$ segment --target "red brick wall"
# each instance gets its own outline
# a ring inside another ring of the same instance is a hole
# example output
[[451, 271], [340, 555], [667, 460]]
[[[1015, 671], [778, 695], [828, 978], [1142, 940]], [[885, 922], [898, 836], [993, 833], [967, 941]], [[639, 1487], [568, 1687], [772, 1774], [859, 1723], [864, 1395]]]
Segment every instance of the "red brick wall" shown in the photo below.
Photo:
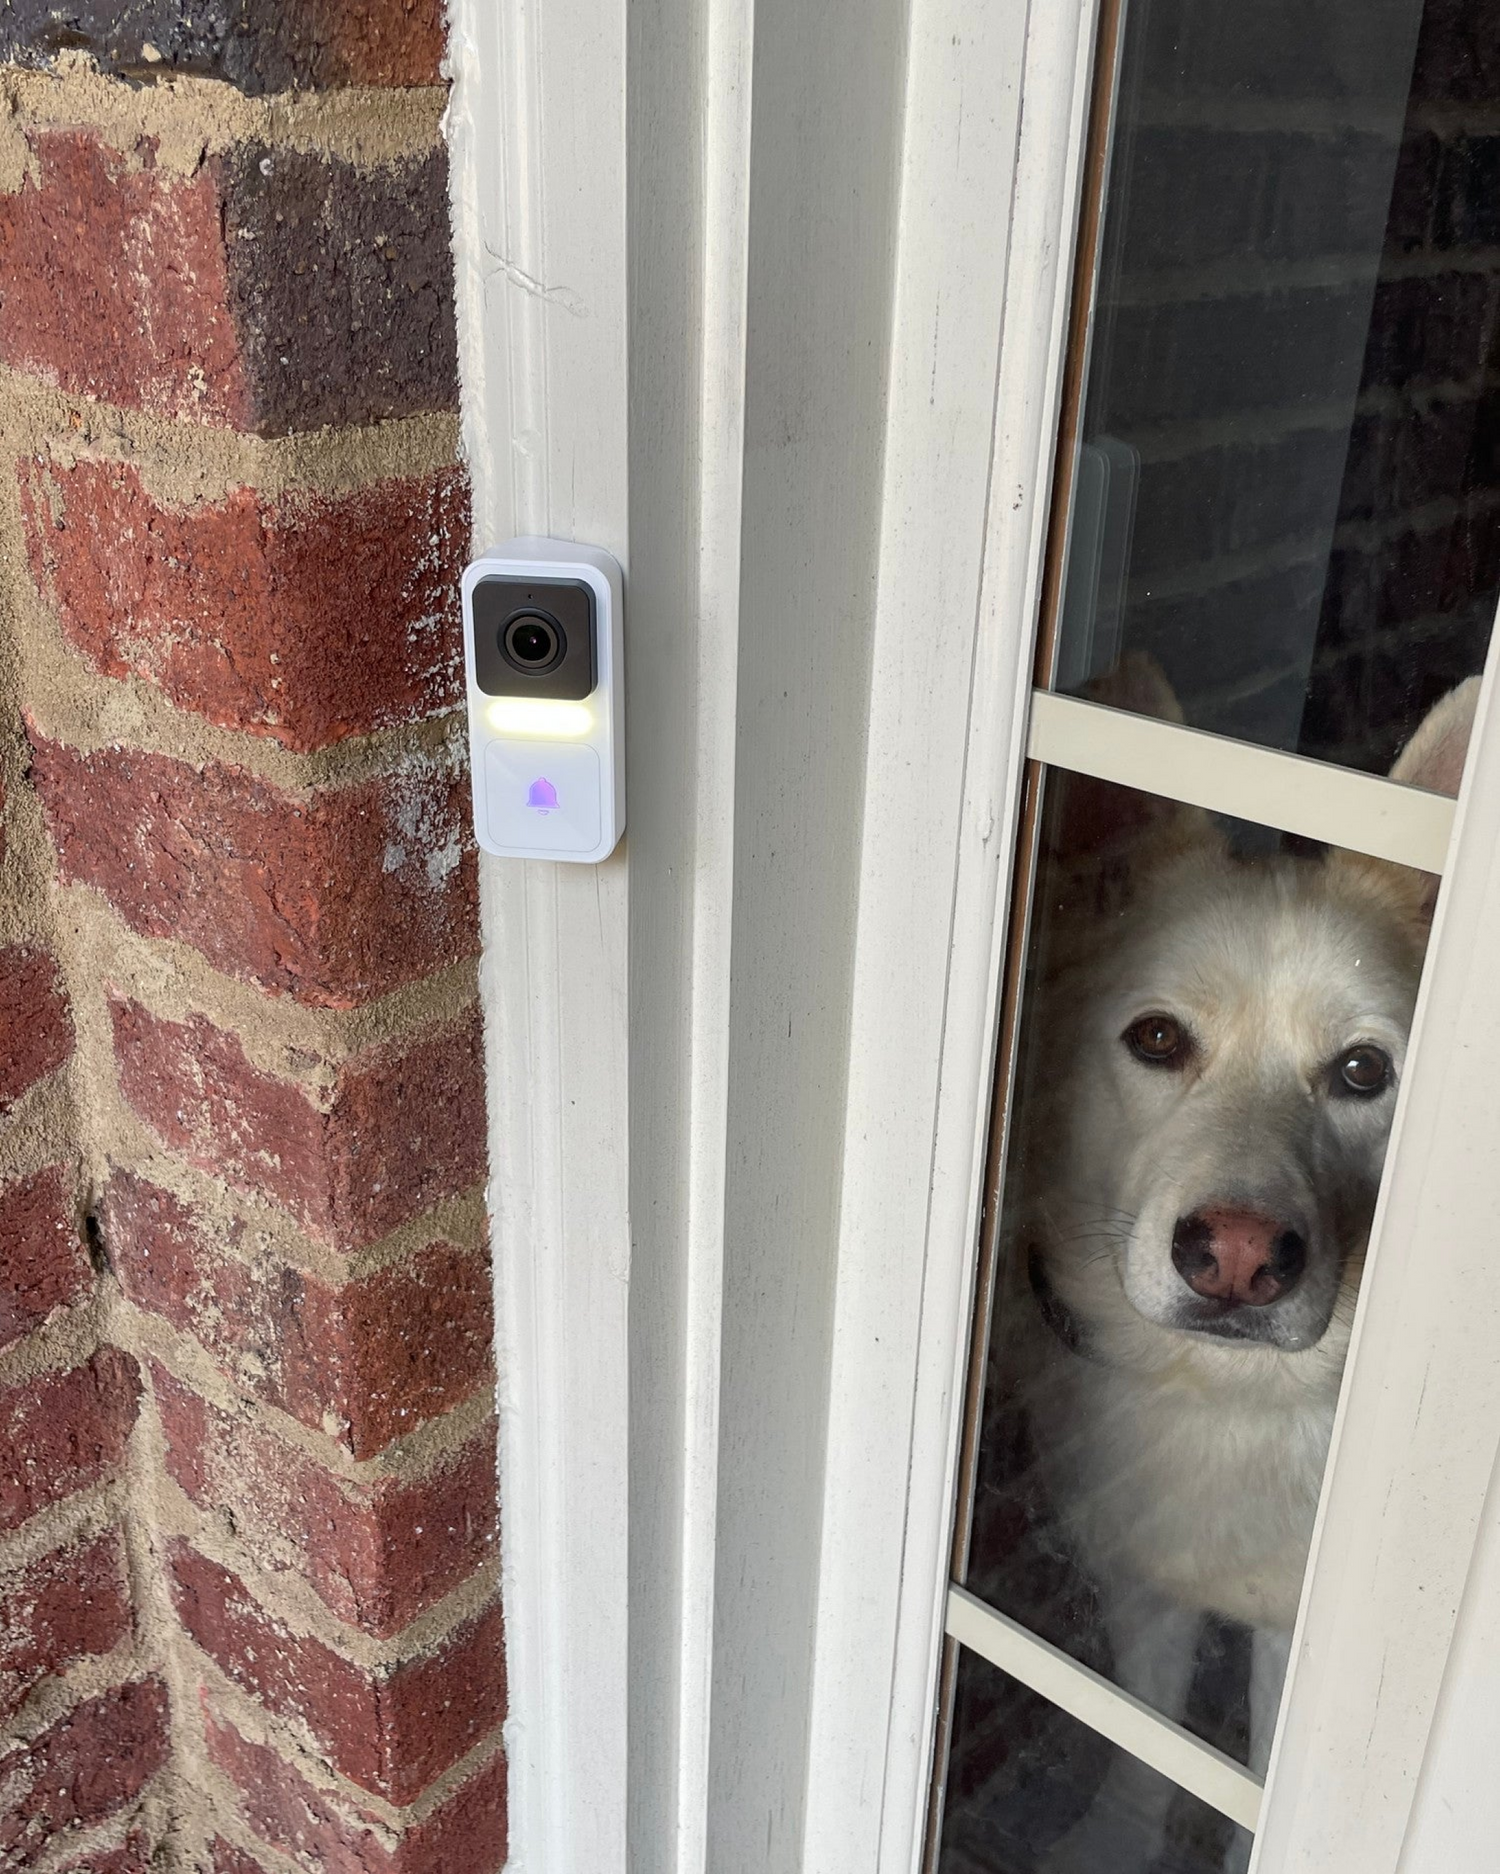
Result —
[[467, 490], [458, 454], [437, 0], [247, 0], [222, 31], [170, 3], [76, 9], [61, 52], [51, 7], [14, 0], [0, 25], [6, 112], [0, 151], [0, 1452], [0, 1866], [32, 1869], [491, 1874], [505, 1859], [504, 1652], [499, 1597], [474, 855], [466, 826], [455, 578], [468, 548]]

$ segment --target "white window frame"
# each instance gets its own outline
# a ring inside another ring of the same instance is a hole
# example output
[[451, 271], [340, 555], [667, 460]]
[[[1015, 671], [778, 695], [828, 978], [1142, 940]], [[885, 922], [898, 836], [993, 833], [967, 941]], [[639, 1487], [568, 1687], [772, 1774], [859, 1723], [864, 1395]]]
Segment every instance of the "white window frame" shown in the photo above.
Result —
[[[1022, 763], [1078, 727], [1061, 698], [1033, 713], [1028, 679], [1044, 557], [1095, 21], [1094, 0], [821, 0], [818, 9], [733, 0], [457, 0], [451, 130], [466, 434], [479, 542], [540, 530], [610, 546], [625, 564], [632, 821], [623, 853], [598, 869], [485, 862], [482, 877], [500, 1373], [513, 1867], [525, 1874], [730, 1874], [750, 1851], [768, 1874], [911, 1874], [920, 1852], [1003, 948]], [[1488, 935], [1500, 927], [1500, 741], [1482, 720], [1432, 950], [1257, 1844], [1259, 1874], [1393, 1874], [1440, 1831], [1444, 1796], [1480, 1777], [1451, 1713], [1472, 1707], [1474, 1654], [1453, 1644], [1500, 1434], [1500, 1304], [1481, 1276], [1500, 1189], [1500, 1099], [1486, 1072], [1500, 1020]], [[802, 893], [837, 1012], [755, 1071], [826, 1079], [815, 1135], [787, 1177], [820, 1276], [797, 1301], [800, 1337], [745, 1302], [785, 1275], [778, 1244], [736, 1223], [758, 1190], [740, 1059], [784, 1014], [756, 945], [756, 913], [796, 928]], [[796, 873], [781, 902], [743, 907], [735, 897], [761, 844], [786, 832], [757, 763], [757, 740], [780, 738], [856, 806], [845, 896]], [[840, 322], [884, 341], [883, 408], [842, 411], [859, 359], [829, 363], [821, 434], [799, 453], [758, 430], [784, 368], [749, 328], [782, 279], [811, 305], [808, 342], [834, 352]], [[785, 480], [808, 593], [831, 614], [865, 571], [842, 627], [870, 656], [849, 693], [781, 705], [763, 645], [787, 536], [767, 495]], [[813, 1516], [785, 1534], [770, 1602], [735, 1592], [735, 1559], [762, 1502], [781, 1505], [792, 1431], [769, 1408], [777, 1395], [809, 1399], [823, 1373], [825, 1421], [811, 1424]], [[1354, 786], [1360, 845], [1408, 858], [1443, 845], [1448, 809], [1423, 801], [1391, 832], [1388, 794]], [[812, 89], [827, 109], [803, 127], [815, 182], [774, 147], [775, 102]], [[889, 243], [885, 272], [837, 245], [854, 195]], [[812, 205], [831, 230], [823, 251], [786, 245], [783, 224]], [[848, 304], [819, 299], [824, 274], [842, 267]]]

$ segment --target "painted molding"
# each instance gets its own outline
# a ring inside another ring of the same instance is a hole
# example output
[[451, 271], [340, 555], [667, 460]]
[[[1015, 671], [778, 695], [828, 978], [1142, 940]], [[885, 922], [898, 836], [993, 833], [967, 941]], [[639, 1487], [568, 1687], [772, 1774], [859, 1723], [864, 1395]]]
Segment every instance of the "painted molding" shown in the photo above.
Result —
[[[509, 1694], [510, 1862], [515, 1874], [618, 1874], [625, 1866], [627, 1763], [628, 1196], [627, 859], [621, 851], [598, 868], [481, 858], [480, 871], [499, 1393], [502, 1552]], [[455, 0], [451, 18], [449, 127], [463, 397], [463, 433], [479, 544], [533, 532], [607, 547], [629, 571], [625, 210], [625, 7], [591, 0]]]

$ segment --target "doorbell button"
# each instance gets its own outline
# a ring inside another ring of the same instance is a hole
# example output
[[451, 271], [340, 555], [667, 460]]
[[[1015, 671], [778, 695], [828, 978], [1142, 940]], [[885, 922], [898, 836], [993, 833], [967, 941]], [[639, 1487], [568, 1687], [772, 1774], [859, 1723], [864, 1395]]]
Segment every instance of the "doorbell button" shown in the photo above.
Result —
[[497, 855], [596, 863], [610, 854], [624, 827], [622, 688], [622, 582], [619, 564], [605, 551], [568, 542], [527, 537], [488, 551], [465, 570], [462, 591], [475, 832], [482, 849]]
[[600, 762], [595, 749], [589, 744], [490, 740], [485, 756], [485, 799], [492, 848], [533, 848], [541, 843], [554, 850], [580, 854], [591, 853], [600, 843]]

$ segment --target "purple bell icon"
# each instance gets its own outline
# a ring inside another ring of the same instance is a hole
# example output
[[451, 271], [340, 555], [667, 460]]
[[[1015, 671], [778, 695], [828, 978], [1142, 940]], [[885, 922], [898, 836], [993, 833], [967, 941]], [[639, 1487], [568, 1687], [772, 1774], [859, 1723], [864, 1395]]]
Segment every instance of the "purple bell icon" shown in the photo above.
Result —
[[526, 805], [543, 813], [556, 810], [559, 804], [555, 787], [546, 777], [538, 777], [529, 787]]

